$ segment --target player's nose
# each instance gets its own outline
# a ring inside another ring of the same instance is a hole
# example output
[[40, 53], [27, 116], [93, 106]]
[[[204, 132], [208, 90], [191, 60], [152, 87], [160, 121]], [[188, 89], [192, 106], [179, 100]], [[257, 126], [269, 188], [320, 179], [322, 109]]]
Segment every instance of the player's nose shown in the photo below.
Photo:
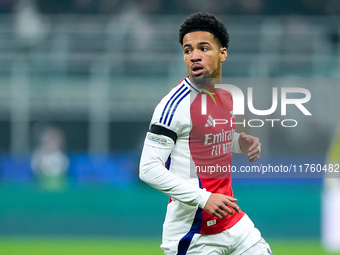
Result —
[[200, 51], [198, 50], [193, 50], [191, 57], [191, 61], [193, 62], [197, 62], [202, 60], [201, 57]]

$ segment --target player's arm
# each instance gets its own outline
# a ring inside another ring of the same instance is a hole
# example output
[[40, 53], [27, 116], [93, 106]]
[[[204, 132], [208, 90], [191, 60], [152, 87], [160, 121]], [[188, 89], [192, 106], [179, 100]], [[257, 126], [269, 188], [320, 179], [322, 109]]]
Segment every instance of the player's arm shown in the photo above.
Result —
[[[140, 171], [139, 175], [141, 180], [142, 180], [154, 188], [175, 199], [189, 205], [196, 206], [196, 205], [217, 217], [221, 218], [233, 213], [230, 207], [239, 213], [239, 208], [235, 203], [237, 199], [222, 194], [212, 193], [193, 185], [174, 175], [164, 167], [165, 163], [169, 156], [174, 145], [174, 141], [170, 138], [166, 136], [148, 132], [142, 153], [140, 164]], [[161, 143], [154, 142], [161, 139]]]
[[[175, 140], [166, 135], [148, 132], [145, 141], [140, 162], [140, 170], [139, 175], [141, 180], [145, 182], [154, 188], [175, 199], [189, 205], [195, 206], [197, 205], [203, 209], [211, 194], [211, 193], [192, 184], [176, 176], [167, 169], [165, 168], [165, 164], [175, 144]], [[172, 132], [170, 130], [164, 132]]]
[[258, 160], [260, 156], [261, 150], [261, 144], [258, 137], [253, 137], [255, 136], [248, 135], [243, 132], [239, 133], [234, 132], [234, 134], [232, 146], [232, 151], [235, 153], [244, 153], [247, 155], [249, 162], [253, 162]]

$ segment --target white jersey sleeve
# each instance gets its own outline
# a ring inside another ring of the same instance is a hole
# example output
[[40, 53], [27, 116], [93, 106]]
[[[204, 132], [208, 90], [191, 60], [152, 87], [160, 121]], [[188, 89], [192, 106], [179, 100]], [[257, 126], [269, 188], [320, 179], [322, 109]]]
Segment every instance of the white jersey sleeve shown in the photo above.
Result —
[[234, 132], [232, 143], [232, 152], [235, 153], [242, 153], [242, 151], [239, 145], [238, 139], [239, 139], [240, 134], [236, 132]]
[[165, 164], [176, 145], [177, 138], [182, 139], [185, 134], [188, 134], [190, 129], [190, 117], [188, 112], [190, 101], [189, 97], [190, 87], [184, 84], [180, 84], [171, 91], [168, 95], [163, 98], [156, 108], [153, 115], [150, 126], [150, 131], [146, 136], [140, 163], [140, 179], [156, 189], [175, 199], [188, 205], [195, 206], [204, 207], [211, 193], [191, 183], [170, 171], [165, 166]]
[[[169, 156], [174, 145], [174, 142], [166, 136], [156, 135], [148, 132], [143, 150], [140, 163], [140, 179], [142, 180], [154, 188], [164, 193], [169, 196], [186, 204], [194, 206], [198, 205], [198, 206], [203, 209], [211, 193], [197, 187], [175, 175], [165, 168], [165, 163]], [[165, 140], [167, 141], [159, 146], [152, 144], [148, 137], [152, 137], [159, 139]]]

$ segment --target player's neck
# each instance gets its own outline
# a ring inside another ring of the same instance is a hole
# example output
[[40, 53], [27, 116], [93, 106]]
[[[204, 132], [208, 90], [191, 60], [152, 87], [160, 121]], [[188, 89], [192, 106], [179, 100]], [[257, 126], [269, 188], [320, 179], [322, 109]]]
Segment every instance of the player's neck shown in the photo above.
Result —
[[[190, 81], [197, 87], [201, 89], [205, 89], [211, 87], [215, 89], [215, 85], [218, 84], [220, 84], [221, 80], [221, 78], [192, 78], [190, 75], [189, 77]], [[217, 90], [218, 92], [218, 89]]]

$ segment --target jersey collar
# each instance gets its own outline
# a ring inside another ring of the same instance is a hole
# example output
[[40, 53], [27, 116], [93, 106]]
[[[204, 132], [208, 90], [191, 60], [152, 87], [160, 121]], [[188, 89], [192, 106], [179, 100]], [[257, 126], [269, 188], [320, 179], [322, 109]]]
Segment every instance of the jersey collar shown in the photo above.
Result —
[[199, 93], [203, 90], [202, 89], [195, 85], [189, 78], [189, 76], [188, 76], [184, 79], [187, 84], [198, 93]]

